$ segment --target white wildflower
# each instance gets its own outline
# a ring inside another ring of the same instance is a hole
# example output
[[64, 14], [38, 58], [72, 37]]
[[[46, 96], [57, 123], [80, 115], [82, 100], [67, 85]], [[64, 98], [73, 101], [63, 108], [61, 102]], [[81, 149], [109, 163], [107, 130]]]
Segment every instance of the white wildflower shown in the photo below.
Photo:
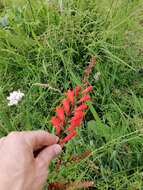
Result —
[[94, 78], [97, 82], [100, 78], [101, 74], [102, 73], [98, 72], [94, 75]]
[[10, 106], [17, 105], [20, 100], [24, 97], [24, 93], [22, 93], [19, 89], [18, 91], [14, 91], [10, 93], [9, 97], [7, 97], [8, 102], [9, 100], [8, 106]]

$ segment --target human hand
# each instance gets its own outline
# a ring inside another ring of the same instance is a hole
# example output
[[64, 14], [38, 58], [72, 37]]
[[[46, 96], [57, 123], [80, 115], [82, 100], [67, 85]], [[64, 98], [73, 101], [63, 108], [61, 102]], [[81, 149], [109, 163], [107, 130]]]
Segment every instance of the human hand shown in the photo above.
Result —
[[[60, 145], [56, 144], [58, 141], [58, 137], [43, 131], [36, 131], [32, 132], [14, 132], [10, 133], [7, 137], [3, 137], [0, 141], [0, 190], [41, 190], [46, 180], [48, 172], [48, 167], [52, 159], [58, 155], [61, 151], [61, 149]], [[46, 146], [35, 158], [33, 152], [37, 150], [38, 150]]]

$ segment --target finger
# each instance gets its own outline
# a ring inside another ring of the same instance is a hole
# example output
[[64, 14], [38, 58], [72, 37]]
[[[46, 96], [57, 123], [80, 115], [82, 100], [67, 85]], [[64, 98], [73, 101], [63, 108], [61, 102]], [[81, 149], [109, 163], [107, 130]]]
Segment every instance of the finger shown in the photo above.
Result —
[[6, 137], [2, 137], [1, 139], [0, 137], [0, 147], [2, 145]]
[[48, 146], [54, 144], [55, 144], [58, 142], [59, 138], [56, 136], [44, 131], [35, 131], [31, 132], [22, 132], [22, 134], [27, 143], [29, 143], [29, 144], [34, 150], [40, 148], [44, 146]]
[[4, 141], [6, 137], [2, 137], [1, 139], [0, 137], [0, 142]]
[[52, 160], [60, 153], [62, 149], [60, 145], [59, 144], [56, 144], [52, 145], [46, 148], [42, 151], [40, 153], [36, 159], [37, 165], [40, 169], [43, 168], [48, 168], [49, 165]]

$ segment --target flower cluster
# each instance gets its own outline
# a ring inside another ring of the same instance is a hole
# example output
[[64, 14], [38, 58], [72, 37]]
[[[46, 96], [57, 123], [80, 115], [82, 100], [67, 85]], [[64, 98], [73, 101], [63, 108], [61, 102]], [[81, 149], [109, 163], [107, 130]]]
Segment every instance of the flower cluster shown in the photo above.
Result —
[[92, 91], [93, 87], [88, 83], [85, 83], [84, 87], [77, 86], [73, 89], [69, 90], [65, 93], [65, 97], [62, 101], [59, 107], [57, 107], [55, 111], [56, 113], [56, 115], [51, 118], [52, 125], [53, 125], [56, 130], [56, 135], [60, 137], [60, 144], [62, 145], [66, 142], [70, 140], [72, 138], [77, 134], [76, 128], [79, 127], [80, 127], [85, 115], [85, 111], [88, 107], [86, 103], [89, 99], [90, 101], [90, 97], [89, 93]]
[[7, 97], [8, 102], [9, 100], [8, 106], [10, 106], [17, 105], [19, 101], [22, 101], [20, 100], [24, 97], [24, 93], [22, 93], [19, 89], [18, 91], [14, 91], [10, 93], [9, 97]]

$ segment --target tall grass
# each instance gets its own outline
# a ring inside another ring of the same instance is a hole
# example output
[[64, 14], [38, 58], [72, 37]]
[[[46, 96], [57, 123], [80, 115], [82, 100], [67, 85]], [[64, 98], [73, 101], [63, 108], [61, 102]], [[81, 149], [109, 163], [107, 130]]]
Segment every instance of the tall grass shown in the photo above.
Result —
[[[93, 100], [83, 126], [79, 131], [78, 136], [66, 145], [66, 148], [62, 155], [62, 159], [66, 164], [72, 155], [76, 155], [88, 149], [92, 150], [92, 155], [82, 160], [78, 163], [71, 163], [68, 168], [63, 164], [59, 172], [54, 171], [54, 163], [52, 164], [48, 182], [56, 181], [65, 182], [80, 180], [91, 180], [95, 182], [95, 189], [109, 189], [142, 189], [143, 153], [143, 139], [142, 135], [143, 119], [143, 18], [142, 10], [143, 6], [142, 0], [67, 0], [56, 0], [50, 1], [42, 0], [38, 1], [30, 0], [11, 1], [0, 0], [0, 16], [1, 20], [0, 31], [0, 135], [2, 136], [13, 130], [34, 130], [41, 129], [48, 130], [50, 126], [49, 120], [55, 107], [59, 102], [63, 95], [64, 91], [80, 82], [84, 69], [93, 55], [97, 57], [97, 63], [90, 78], [90, 81], [94, 88], [94, 92], [92, 96]], [[6, 98], [9, 92], [20, 88], [26, 95], [23, 101], [16, 107], [8, 107]], [[97, 72], [101, 73], [100, 80], [96, 82], [95, 77]], [[7, 24], [3, 25], [3, 19], [5, 15], [8, 20]], [[46, 89], [41, 85], [34, 85], [38, 83], [43, 84], [48, 84]]]

